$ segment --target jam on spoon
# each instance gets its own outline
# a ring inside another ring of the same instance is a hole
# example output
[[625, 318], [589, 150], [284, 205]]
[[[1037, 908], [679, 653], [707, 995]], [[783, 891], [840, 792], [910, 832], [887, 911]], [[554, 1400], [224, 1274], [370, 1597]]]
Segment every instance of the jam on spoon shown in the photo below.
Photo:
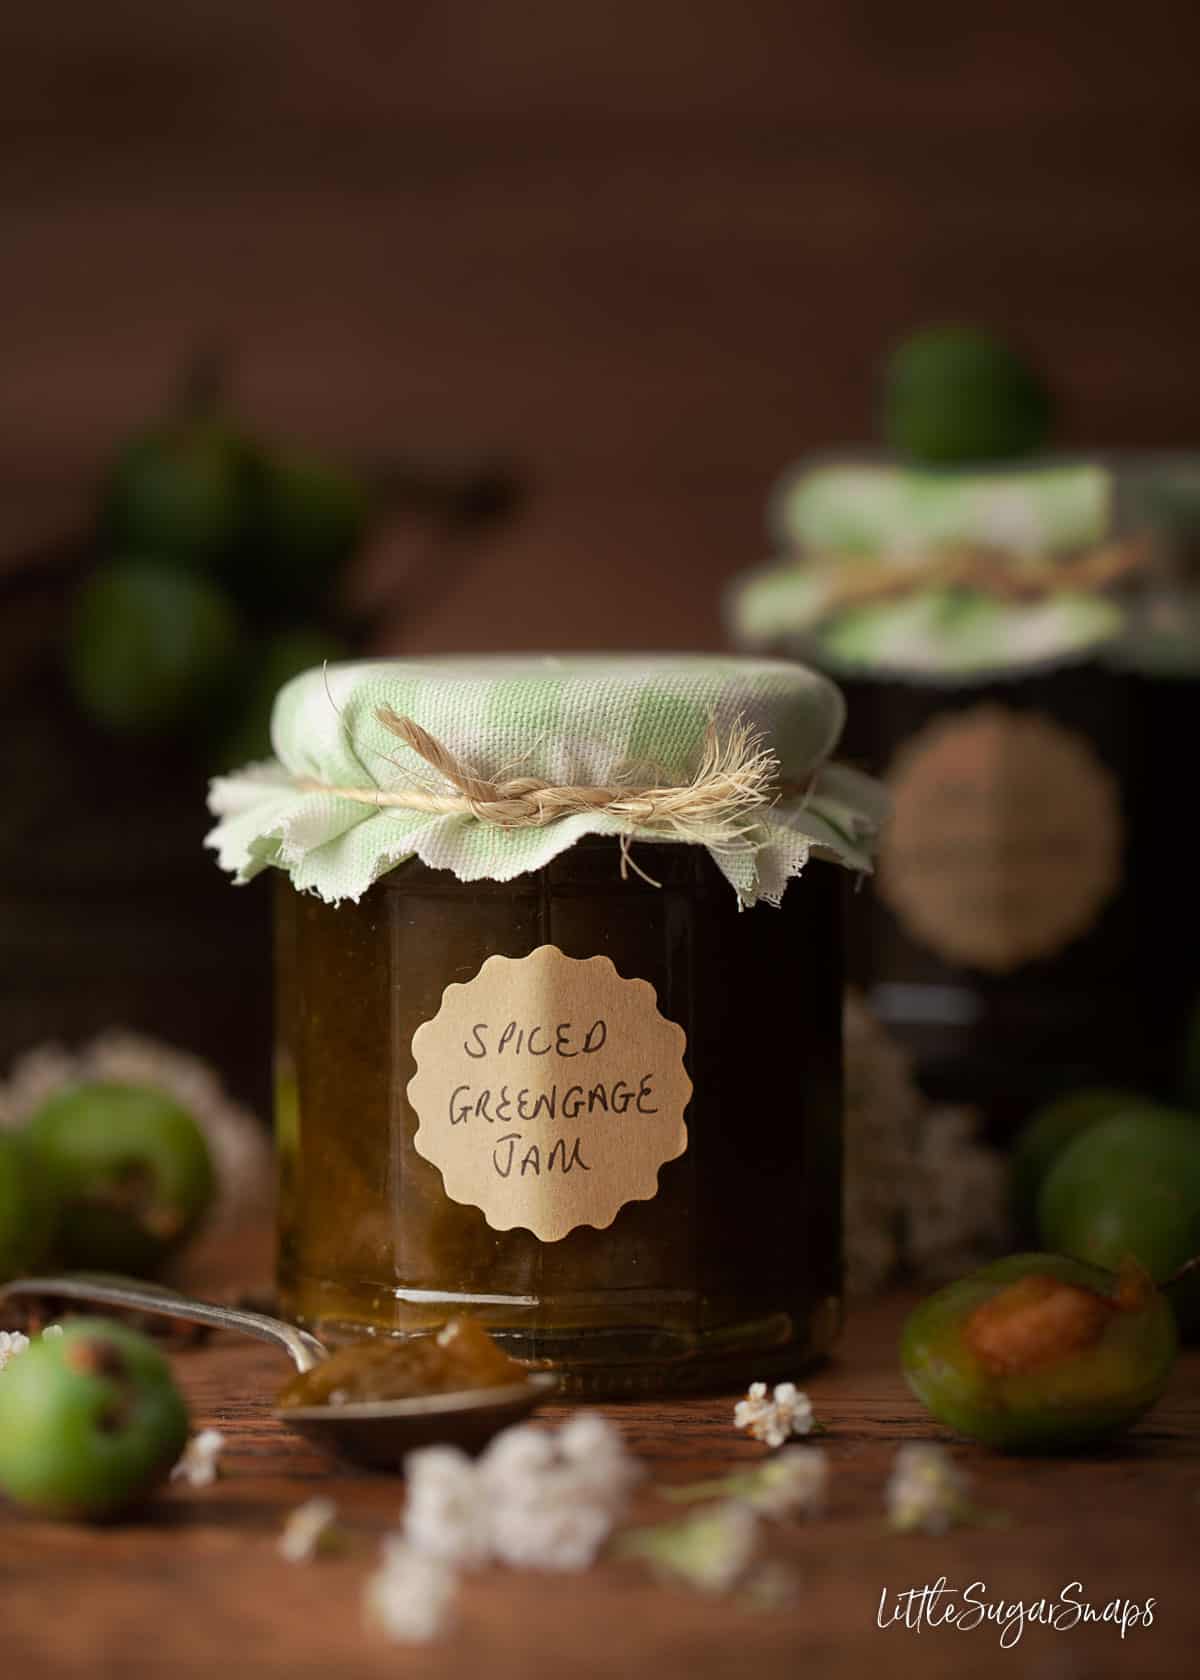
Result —
[[281, 1408], [343, 1405], [348, 1403], [407, 1399], [479, 1389], [503, 1387], [526, 1381], [527, 1368], [506, 1355], [477, 1320], [461, 1315], [448, 1321], [437, 1334], [402, 1340], [383, 1338], [360, 1341], [339, 1349], [308, 1371], [297, 1373], [280, 1393], [276, 1404]]

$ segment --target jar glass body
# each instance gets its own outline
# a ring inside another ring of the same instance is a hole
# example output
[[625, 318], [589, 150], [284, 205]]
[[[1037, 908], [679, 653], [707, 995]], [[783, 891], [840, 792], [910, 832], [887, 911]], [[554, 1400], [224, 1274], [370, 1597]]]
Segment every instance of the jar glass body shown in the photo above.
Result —
[[[558, 1366], [574, 1393], [644, 1393], [767, 1376], [821, 1357], [834, 1339], [841, 1311], [841, 870], [814, 862], [775, 907], [739, 911], [733, 892], [702, 848], [663, 844], [637, 847], [637, 862], [659, 885], [620, 876], [616, 842], [591, 839], [575, 846], [544, 868], [506, 883], [464, 882], [412, 859], [382, 879], [358, 904], [327, 905], [280, 880], [277, 891], [277, 1111], [281, 1180], [279, 1282], [282, 1311], [329, 1339], [427, 1330], [458, 1310], [473, 1313], [514, 1355]], [[683, 1028], [693, 1095], [687, 1110], [688, 1148], [661, 1168], [656, 1196], [624, 1205], [608, 1228], [578, 1227], [556, 1242], [541, 1242], [529, 1229], [494, 1230], [478, 1208], [449, 1200], [439, 1170], [413, 1149], [418, 1120], [409, 1103], [413, 1034], [438, 1013], [446, 986], [472, 979], [490, 955], [522, 958], [548, 944], [575, 958], [608, 957], [621, 976], [649, 981], [663, 1015]]]

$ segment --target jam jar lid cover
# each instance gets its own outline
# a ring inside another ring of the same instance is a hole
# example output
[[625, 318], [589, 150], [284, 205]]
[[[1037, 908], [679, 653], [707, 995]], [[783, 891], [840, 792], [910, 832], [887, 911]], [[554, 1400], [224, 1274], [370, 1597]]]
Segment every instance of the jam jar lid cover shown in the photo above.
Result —
[[1139, 590], [1152, 581], [1158, 553], [1154, 530], [1126, 463], [1050, 457], [1000, 466], [930, 469], [865, 459], [806, 462], [782, 477], [771, 498], [767, 520], [781, 560], [737, 578], [726, 599], [726, 618], [735, 643], [749, 650], [787, 645], [826, 669], [912, 680], [978, 681], [1087, 658], [1116, 646]]
[[218, 820], [207, 841], [239, 882], [273, 866], [329, 903], [358, 899], [375, 880], [412, 856], [465, 880], [507, 880], [538, 869], [586, 835], [704, 844], [744, 906], [781, 900], [787, 884], [815, 854], [866, 871], [883, 813], [883, 795], [871, 779], [828, 761], [844, 724], [844, 701], [829, 679], [792, 662], [675, 654], [608, 656], [489, 656], [343, 662], [304, 672], [279, 691], [271, 724], [275, 759], [213, 781], [209, 806]]

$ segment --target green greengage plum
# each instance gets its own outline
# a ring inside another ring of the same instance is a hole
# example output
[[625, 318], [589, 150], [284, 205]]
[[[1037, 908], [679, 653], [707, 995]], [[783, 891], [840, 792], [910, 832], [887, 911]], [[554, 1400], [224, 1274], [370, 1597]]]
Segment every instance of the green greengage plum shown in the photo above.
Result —
[[100, 530], [110, 550], [161, 557], [167, 564], [201, 572], [221, 572], [246, 540], [257, 471], [255, 452], [233, 425], [208, 411], [181, 416], [153, 426], [132, 439], [116, 459], [103, 496]]
[[1129, 1108], [1145, 1108], [1145, 1098], [1116, 1088], [1088, 1087], [1054, 1099], [1037, 1111], [1018, 1135], [1013, 1146], [1010, 1168], [1011, 1206], [1019, 1240], [1026, 1243], [1038, 1242], [1037, 1206], [1042, 1184], [1052, 1163], [1069, 1142], [1101, 1120]]
[[105, 563], [84, 582], [75, 601], [66, 653], [67, 678], [80, 706], [93, 721], [116, 734], [150, 735], [197, 723], [221, 700], [241, 661], [242, 634], [238, 615], [223, 591], [208, 580], [175, 570], [151, 560], [135, 559]]
[[356, 552], [364, 536], [369, 518], [369, 495], [359, 478], [315, 456], [296, 453], [275, 453], [264, 459], [259, 486], [256, 564], [261, 573], [261, 587], [273, 602], [276, 618], [282, 605], [291, 611], [315, 608], [327, 598], [341, 570]]
[[1042, 378], [1005, 344], [971, 327], [947, 326], [918, 331], [894, 349], [884, 369], [881, 424], [888, 446], [913, 462], [939, 466], [998, 461], [1032, 453], [1044, 443], [1051, 420], [1051, 399]]
[[[1126, 1110], [1094, 1125], [1064, 1148], [1048, 1171], [1037, 1203], [1042, 1244], [1085, 1261], [1111, 1268], [1131, 1256], [1161, 1285], [1188, 1261], [1200, 1253], [1200, 1117], [1144, 1105], [1139, 1110]], [[1169, 1290], [1184, 1334], [1200, 1332], [1200, 1273], [1192, 1273]]]
[[188, 1413], [163, 1354], [144, 1336], [123, 1325], [101, 1319], [66, 1320], [60, 1336], [38, 1338], [0, 1373], [0, 1490], [18, 1504], [50, 1517], [98, 1520], [113, 1517], [137, 1504], [166, 1476], [182, 1452], [188, 1437]]
[[0, 1131], [0, 1282], [33, 1270], [41, 1264], [49, 1252], [57, 1224], [58, 1208], [52, 1182], [43, 1163], [22, 1134]]
[[1177, 1333], [1171, 1307], [1146, 1274], [1134, 1266], [1116, 1274], [1057, 1254], [1020, 1254], [982, 1268], [925, 1300], [909, 1317], [902, 1336], [902, 1365], [909, 1385], [934, 1417], [959, 1433], [1004, 1450], [1028, 1452], [1066, 1451], [1091, 1445], [1126, 1429], [1160, 1397], [1176, 1355]]
[[29, 1135], [56, 1185], [62, 1209], [57, 1246], [65, 1263], [74, 1266], [149, 1276], [192, 1234], [213, 1200], [216, 1179], [206, 1138], [192, 1115], [169, 1096], [148, 1087], [97, 1082], [68, 1087], [48, 1099], [30, 1120]]

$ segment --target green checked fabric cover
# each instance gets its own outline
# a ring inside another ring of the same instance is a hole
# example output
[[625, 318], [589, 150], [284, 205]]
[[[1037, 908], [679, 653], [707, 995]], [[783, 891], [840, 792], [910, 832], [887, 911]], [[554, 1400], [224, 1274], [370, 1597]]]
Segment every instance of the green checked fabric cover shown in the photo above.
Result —
[[994, 672], [1021, 670], [1085, 657], [1117, 636], [1125, 626], [1125, 614], [1116, 602], [1096, 595], [1066, 594], [1028, 604], [1013, 604], [963, 590], [927, 589], [896, 599], [831, 611], [828, 605], [835, 581], [833, 568], [784, 563], [748, 574], [735, 581], [726, 599], [726, 615], [732, 639], [746, 650], [788, 647], [841, 675], [872, 672], [918, 677], [983, 678]]
[[779, 759], [783, 782], [812, 778], [807, 793], [787, 795], [756, 813], [749, 846], [711, 853], [743, 905], [780, 901], [787, 885], [814, 853], [866, 871], [882, 813], [882, 794], [869, 778], [825, 762], [841, 734], [845, 703], [830, 681], [794, 663], [695, 656], [646, 655], [615, 657], [507, 657], [349, 662], [307, 672], [286, 685], [276, 700], [272, 730], [276, 760], [213, 781], [209, 804], [218, 822], [208, 838], [221, 863], [240, 883], [273, 866], [286, 871], [294, 885], [332, 903], [358, 899], [375, 880], [411, 856], [466, 881], [489, 878], [501, 881], [538, 869], [586, 835], [629, 833], [628, 826], [604, 811], [573, 814], [540, 828], [503, 828], [465, 813], [439, 814], [373, 806], [298, 785], [304, 779], [353, 788], [431, 787], [431, 768], [374, 717], [378, 706], [411, 717], [483, 777], [539, 776], [556, 784], [602, 786], [650, 771], [654, 780], [684, 785], [698, 765], [710, 720], [723, 736], [740, 721], [757, 731]]
[[786, 559], [738, 578], [726, 597], [726, 616], [732, 639], [748, 651], [788, 648], [835, 672], [964, 679], [1083, 658], [1118, 635], [1126, 622], [1122, 605], [1104, 595], [1065, 592], [1038, 601], [1010, 602], [972, 591], [914, 587], [912, 593], [850, 607], [837, 604], [837, 584], [858, 561], [894, 569], [898, 577], [940, 551], [966, 545], [1003, 552], [1015, 568], [1037, 568], [1109, 540], [1117, 518], [1115, 475], [1103, 464], [1049, 461], [1014, 468], [926, 470], [869, 462], [813, 462], [786, 475], [773, 493], [769, 513], [770, 530]]
[[773, 536], [782, 548], [876, 557], [917, 553], [952, 544], [977, 544], [1032, 558], [1042, 558], [1096, 544], [1107, 536], [1112, 522], [1114, 490], [1111, 472], [1095, 463], [1058, 463], [982, 471], [967, 469], [924, 470], [870, 462], [815, 463], [787, 474], [772, 494], [769, 518]]

